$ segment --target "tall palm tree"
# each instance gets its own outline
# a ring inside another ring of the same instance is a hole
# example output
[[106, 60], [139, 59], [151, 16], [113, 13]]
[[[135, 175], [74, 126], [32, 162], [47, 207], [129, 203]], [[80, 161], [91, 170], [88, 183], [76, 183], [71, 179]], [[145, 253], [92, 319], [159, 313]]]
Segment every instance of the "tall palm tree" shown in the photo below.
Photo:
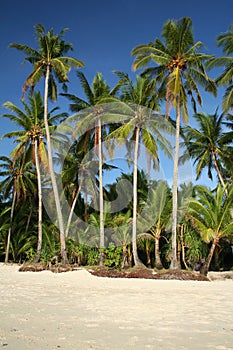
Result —
[[[223, 176], [225, 180], [226, 181], [233, 182], [233, 157], [232, 148], [228, 146], [227, 150], [224, 155], [225, 155], [224, 159], [223, 160]], [[230, 145], [233, 145], [233, 115], [228, 113], [226, 122], [224, 122], [225, 127], [227, 128], [226, 133], [224, 139], [224, 141], [228, 143], [228, 141]]]
[[196, 199], [191, 199], [188, 214], [188, 216], [192, 224], [199, 232], [203, 240], [207, 242], [212, 242], [212, 244], [207, 258], [201, 270], [201, 274], [207, 275], [210, 265], [215, 249], [221, 238], [232, 235], [233, 229], [233, 219], [232, 215], [233, 205], [233, 186], [231, 185], [228, 190], [229, 194], [227, 197], [223, 187], [219, 184], [216, 189], [215, 194], [204, 186], [196, 186]]
[[32, 195], [35, 193], [35, 188], [34, 175], [33, 170], [31, 166], [31, 162], [25, 162], [25, 155], [21, 154], [14, 162], [9, 158], [4, 156], [0, 157], [1, 162], [0, 165], [1, 170], [0, 172], [0, 176], [4, 177], [0, 185], [4, 192], [5, 198], [11, 198], [10, 223], [8, 231], [6, 248], [5, 257], [5, 263], [7, 263], [9, 258], [10, 245], [11, 239], [14, 214], [16, 206], [20, 199], [25, 201], [29, 194]]
[[190, 97], [195, 112], [196, 110], [196, 99], [200, 106], [202, 101], [200, 92], [198, 88], [198, 83], [206, 90], [216, 94], [216, 88], [214, 82], [207, 76], [205, 68], [205, 63], [211, 56], [199, 52], [199, 49], [204, 45], [199, 41], [195, 43], [194, 40], [191, 18], [185, 17], [178, 20], [169, 20], [163, 25], [162, 35], [164, 42], [157, 38], [152, 43], [141, 45], [133, 49], [132, 55], [136, 56], [133, 66], [135, 70], [146, 66], [151, 62], [153, 66], [144, 70], [143, 75], [148, 76], [155, 80], [159, 86], [158, 93], [166, 98], [167, 114], [168, 114], [170, 105], [174, 106], [176, 113], [176, 135], [174, 161], [173, 184], [173, 203], [172, 226], [172, 256], [170, 269], [178, 269], [176, 240], [177, 232], [177, 206], [178, 172], [179, 147], [181, 116], [186, 124], [188, 121], [188, 109], [187, 107], [188, 97]]
[[216, 110], [215, 115], [208, 115], [204, 113], [198, 113], [194, 115], [194, 117], [197, 123], [197, 128], [192, 127], [188, 126], [184, 129], [185, 141], [189, 154], [194, 160], [194, 164], [196, 164], [196, 178], [198, 180], [205, 167], [208, 169], [208, 177], [213, 180], [212, 171], [214, 167], [221, 185], [225, 188], [225, 184], [222, 172], [222, 164], [224, 160], [227, 160], [228, 155], [232, 154], [233, 148], [229, 145], [230, 141], [226, 138], [226, 134], [224, 130], [224, 123], [223, 125], [224, 114], [218, 115]]
[[116, 94], [120, 86], [119, 82], [112, 90], [106, 83], [101, 73], [97, 73], [93, 80], [91, 86], [85, 76], [82, 72], [77, 72], [77, 76], [80, 82], [86, 96], [86, 100], [80, 98], [72, 94], [63, 93], [60, 95], [67, 97], [71, 101], [70, 108], [71, 112], [79, 112], [83, 110], [87, 110], [87, 116], [77, 124], [76, 128], [81, 128], [83, 123], [91, 117], [97, 121], [93, 129], [90, 125], [90, 129], [82, 136], [86, 151], [93, 147], [97, 148], [99, 163], [99, 205], [100, 219], [99, 223], [100, 233], [100, 265], [103, 265], [103, 248], [105, 244], [104, 231], [104, 211], [103, 188], [103, 154], [102, 150], [103, 128], [101, 118], [103, 111], [101, 105], [104, 101], [116, 101]]
[[214, 58], [209, 61], [208, 66], [210, 69], [219, 67], [223, 67], [225, 69], [215, 80], [218, 86], [227, 86], [225, 93], [223, 97], [222, 106], [223, 111], [226, 112], [233, 108], [233, 86], [232, 82], [233, 74], [233, 55], [232, 57], [233, 51], [233, 25], [232, 23], [228, 31], [219, 35], [217, 38], [217, 45], [222, 48], [223, 52], [226, 56]]
[[[26, 152], [27, 159], [32, 161], [36, 167], [38, 194], [38, 239], [37, 252], [35, 258], [35, 263], [39, 260], [42, 244], [42, 187], [41, 180], [40, 163], [43, 163], [46, 168], [47, 166], [47, 157], [44, 140], [45, 129], [44, 124], [43, 111], [44, 111], [42, 98], [39, 92], [38, 92], [28, 97], [28, 103], [22, 101], [23, 109], [21, 109], [11, 102], [7, 102], [2, 105], [12, 113], [4, 113], [2, 116], [9, 119], [18, 126], [20, 130], [15, 131], [4, 134], [2, 137], [15, 138], [14, 142], [18, 144], [10, 154], [14, 161], [21, 155], [19, 154]], [[66, 115], [65, 113], [57, 114], [53, 116], [51, 115], [58, 109], [53, 107], [53, 110], [48, 113], [48, 121], [50, 130], [55, 128], [55, 126], [51, 124], [64, 118]]]
[[52, 150], [48, 120], [48, 100], [49, 96], [54, 102], [57, 97], [57, 87], [56, 80], [60, 83], [66, 83], [68, 80], [68, 73], [72, 67], [78, 68], [84, 66], [83, 62], [73, 58], [65, 56], [72, 47], [71, 43], [66, 43], [63, 38], [62, 40], [65, 30], [64, 28], [59, 34], [54, 35], [53, 28], [47, 34], [43, 25], [37, 24], [35, 27], [35, 32], [39, 48], [36, 50], [26, 45], [14, 43], [9, 46], [21, 51], [26, 55], [25, 60], [33, 65], [33, 70], [26, 80], [23, 87], [23, 94], [29, 86], [34, 87], [43, 76], [44, 78], [44, 122], [45, 126], [48, 152], [48, 156], [49, 170], [51, 178], [55, 201], [58, 219], [60, 233], [61, 255], [63, 264], [68, 262], [66, 248], [64, 226], [57, 184], [53, 165]]
[[[233, 180], [233, 154], [231, 150], [231, 148], [229, 148], [229, 152], [225, 152], [225, 156], [223, 162], [223, 175], [225, 180], [228, 181], [232, 182]], [[224, 141], [232, 145], [233, 143], [233, 115], [228, 113], [226, 117], [226, 121], [223, 123], [224, 125], [227, 129], [225, 134]]]
[[[129, 147], [128, 159], [131, 159], [130, 151], [133, 151], [133, 210], [132, 233], [132, 242], [134, 262], [136, 266], [141, 264], [137, 251], [137, 225], [138, 203], [137, 191], [138, 179], [138, 168], [139, 146], [140, 140], [147, 147], [150, 162], [153, 161], [154, 167], [158, 167], [159, 158], [158, 155], [158, 145], [164, 150], [167, 155], [170, 155], [170, 150], [169, 143], [162, 133], [163, 128], [165, 130], [168, 123], [163, 123], [158, 114], [155, 114], [154, 110], [158, 108], [158, 100], [154, 93], [154, 83], [149, 82], [149, 80], [138, 76], [134, 85], [127, 75], [125, 75], [124, 85], [122, 87], [122, 93], [121, 100], [123, 101], [122, 106], [122, 110], [128, 117], [121, 126], [110, 134], [109, 136], [124, 143], [127, 138], [130, 142], [125, 144]], [[117, 73], [121, 76], [122, 73]]]

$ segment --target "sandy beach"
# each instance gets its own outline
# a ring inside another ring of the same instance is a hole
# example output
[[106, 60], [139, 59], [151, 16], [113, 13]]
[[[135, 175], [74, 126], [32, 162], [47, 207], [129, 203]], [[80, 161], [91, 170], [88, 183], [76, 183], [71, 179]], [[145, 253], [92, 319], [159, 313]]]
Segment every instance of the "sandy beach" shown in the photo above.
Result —
[[0, 264], [0, 348], [8, 350], [53, 350], [57, 349], [66, 350], [125, 350], [162, 349], [166, 350], [175, 349], [216, 349], [220, 350], [233, 349], [233, 279], [217, 280], [210, 282], [190, 281], [127, 279], [110, 279], [93, 276], [83, 269], [71, 272], [56, 274], [49, 271], [37, 272], [18, 272], [19, 266]]

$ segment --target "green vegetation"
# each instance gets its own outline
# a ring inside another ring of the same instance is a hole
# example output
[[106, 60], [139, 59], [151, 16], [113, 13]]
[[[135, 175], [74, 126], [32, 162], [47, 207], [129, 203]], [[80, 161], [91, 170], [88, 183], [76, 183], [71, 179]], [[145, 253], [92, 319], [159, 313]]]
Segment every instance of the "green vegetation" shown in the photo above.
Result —
[[[157, 270], [169, 268], [173, 270], [181, 269], [194, 270], [198, 265], [201, 273], [206, 275], [210, 269], [228, 269], [233, 267], [233, 157], [233, 128], [231, 111], [233, 107], [232, 64], [232, 27], [217, 38], [217, 45], [223, 48], [224, 57], [215, 57], [202, 52], [203, 44], [194, 40], [191, 18], [184, 18], [177, 20], [169, 20], [163, 25], [161, 39], [156, 37], [155, 42], [141, 45], [133, 49], [134, 69], [144, 69], [132, 81], [127, 73], [115, 71], [118, 82], [112, 89], [98, 72], [90, 85], [83, 72], [78, 71], [77, 76], [85, 97], [78, 90], [76, 95], [69, 93], [68, 74], [71, 68], [84, 68], [84, 62], [65, 55], [72, 49], [72, 44], [64, 42], [65, 29], [56, 35], [51, 29], [47, 34], [42, 25], [35, 25], [38, 50], [22, 44], [13, 44], [9, 46], [24, 53], [26, 61], [32, 64], [32, 71], [23, 84], [23, 99], [18, 106], [9, 101], [2, 106], [7, 110], [1, 117], [12, 121], [17, 129], [1, 136], [12, 139], [16, 145], [9, 157], [0, 156], [0, 260], [18, 262], [40, 262], [48, 265], [60, 263], [92, 266], [97, 265], [120, 269], [144, 264]], [[194, 184], [180, 184], [178, 180], [179, 164], [184, 163], [189, 156], [193, 164], [197, 180], [206, 169], [209, 178], [215, 181], [212, 189]], [[218, 113], [218, 105], [214, 115], [196, 111], [198, 105], [203, 107], [200, 88], [217, 96], [219, 85], [226, 88], [222, 103], [222, 113]], [[158, 171], [162, 157], [173, 160], [173, 182], [151, 179], [149, 170]], [[51, 103], [56, 103], [60, 82], [63, 88], [61, 96], [70, 102], [71, 118], [67, 111], [58, 111], [58, 107], [49, 108]], [[126, 159], [124, 169], [118, 167], [111, 161], [116, 147], [124, 145], [122, 158]], [[147, 150], [146, 158], [148, 173], [139, 169], [139, 157], [143, 147]], [[103, 175], [113, 169], [121, 173], [106, 186], [103, 180]], [[214, 80], [209, 77], [206, 71], [215, 67], [224, 70]], [[37, 83], [44, 78], [43, 91], [36, 90]], [[194, 113], [192, 117], [196, 126], [189, 126], [190, 110]], [[171, 136], [175, 136], [174, 156], [172, 155]]]

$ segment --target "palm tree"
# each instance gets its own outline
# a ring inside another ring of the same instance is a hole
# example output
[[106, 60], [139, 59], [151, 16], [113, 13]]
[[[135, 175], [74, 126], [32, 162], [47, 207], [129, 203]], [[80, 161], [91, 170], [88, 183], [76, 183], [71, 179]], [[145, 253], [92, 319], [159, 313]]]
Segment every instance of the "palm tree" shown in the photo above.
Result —
[[131, 210], [129, 210], [124, 214], [125, 213], [120, 213], [113, 218], [114, 226], [115, 231], [113, 235], [113, 239], [114, 243], [118, 246], [122, 246], [122, 268], [126, 268], [130, 266], [131, 266], [131, 254], [130, 250], [131, 236], [130, 228], [132, 220], [131, 215]]
[[233, 229], [233, 219], [232, 215], [233, 205], [233, 186], [231, 185], [228, 189], [229, 196], [227, 196], [223, 187], [219, 184], [216, 189], [215, 194], [204, 186], [196, 186], [196, 199], [191, 199], [190, 203], [190, 207], [188, 212], [188, 216], [192, 224], [199, 232], [203, 240], [207, 242], [212, 242], [212, 244], [207, 258], [201, 270], [201, 274], [207, 275], [210, 265], [215, 249], [221, 238], [232, 235]]
[[133, 49], [132, 55], [136, 56], [133, 66], [135, 70], [146, 66], [150, 63], [157, 64], [144, 70], [143, 76], [148, 76], [155, 80], [157, 84], [160, 84], [158, 91], [159, 95], [166, 97], [167, 115], [168, 113], [170, 104], [175, 107], [176, 115], [176, 135], [174, 161], [173, 184], [173, 202], [172, 225], [172, 256], [170, 269], [178, 269], [176, 240], [177, 232], [177, 203], [178, 171], [179, 145], [180, 134], [181, 116], [186, 124], [188, 121], [188, 109], [187, 107], [188, 97], [190, 97], [195, 113], [196, 111], [196, 98], [199, 105], [202, 105], [201, 95], [197, 84], [200, 84], [206, 90], [216, 94], [216, 88], [214, 82], [207, 76], [204, 64], [211, 56], [198, 52], [202, 45], [200, 41], [195, 43], [193, 35], [192, 22], [190, 18], [186, 17], [177, 20], [169, 20], [164, 24], [162, 34], [164, 42], [157, 38], [152, 43], [141, 45]]
[[145, 252], [146, 262], [146, 266], [149, 268], [151, 268], [151, 253], [152, 253], [154, 249], [154, 245], [152, 240], [149, 238], [145, 236], [140, 236], [139, 234], [137, 241], [137, 243], [139, 250], [143, 251], [144, 254]]
[[29, 194], [31, 195], [35, 193], [35, 189], [34, 174], [31, 166], [31, 162], [25, 162], [25, 157], [23, 153], [21, 156], [17, 158], [14, 162], [9, 158], [4, 156], [0, 157], [1, 162], [0, 166], [3, 170], [0, 172], [0, 176], [4, 177], [0, 185], [4, 192], [5, 198], [11, 198], [10, 223], [8, 231], [6, 248], [5, 257], [5, 263], [7, 263], [9, 258], [9, 254], [12, 231], [15, 208], [20, 199], [25, 201]]
[[[96, 120], [96, 124], [93, 129], [90, 123], [90, 128], [82, 137], [86, 151], [92, 146], [96, 147], [99, 161], [99, 205], [100, 219], [99, 223], [100, 233], [100, 265], [103, 265], [103, 252], [102, 248], [105, 246], [104, 229], [104, 211], [103, 188], [103, 153], [102, 149], [103, 129], [101, 118], [103, 111], [101, 104], [105, 101], [116, 101], [116, 94], [120, 86], [120, 82], [112, 89], [107, 85], [101, 73], [97, 73], [93, 80], [92, 85], [90, 85], [85, 75], [81, 72], [77, 72], [77, 76], [79, 80], [86, 96], [86, 100], [80, 98], [71, 94], [63, 93], [60, 95], [67, 97], [72, 102], [69, 109], [73, 112], [87, 111], [87, 115], [76, 126], [77, 129], [81, 128], [91, 116], [91, 120]], [[90, 143], [90, 135], [92, 139]]]
[[[70, 205], [70, 210], [68, 218], [65, 233], [66, 231], [66, 238], [69, 235], [72, 221], [72, 217], [75, 211], [79, 216], [83, 216], [84, 221], [86, 222], [88, 217], [87, 209], [88, 207], [88, 196], [90, 195], [93, 199], [94, 208], [98, 208], [98, 191], [99, 183], [96, 177], [89, 176], [90, 174], [91, 168], [95, 168], [93, 160], [88, 160], [83, 157], [84, 150], [79, 148], [82, 147], [82, 143], [76, 141], [72, 146], [66, 156], [63, 169], [62, 176], [62, 180], [66, 197], [69, 201]], [[81, 197], [82, 190], [84, 193], [85, 199], [83, 199]], [[77, 229], [76, 224], [74, 228], [75, 232]], [[105, 168], [105, 165], [102, 166]], [[81, 210], [84, 209], [84, 212]]]
[[151, 216], [153, 218], [154, 222], [153, 226], [149, 230], [148, 232], [140, 234], [139, 237], [143, 237], [154, 241], [155, 263], [155, 269], [162, 269], [163, 267], [160, 256], [159, 242], [163, 231], [169, 227], [171, 219], [171, 199], [170, 190], [167, 183], [163, 181], [159, 181], [156, 188], [152, 188], [150, 196], [149, 204], [144, 210], [143, 220], [149, 221]]
[[185, 183], [181, 183], [179, 187], [178, 200], [178, 225], [177, 229], [178, 235], [178, 246], [179, 250], [177, 255], [179, 266], [181, 266], [181, 258], [186, 269], [188, 269], [188, 266], [186, 262], [185, 252], [187, 247], [185, 244], [187, 242], [186, 237], [190, 237], [188, 228], [187, 221], [185, 218], [186, 213], [189, 206], [190, 199], [195, 196], [195, 192], [193, 184], [190, 182], [187, 184]]
[[[233, 180], [233, 154], [230, 147], [229, 149], [228, 147], [229, 151], [225, 152], [223, 162], [223, 176], [226, 182], [227, 181], [232, 182]], [[231, 144], [232, 146], [233, 140], [233, 115], [227, 113], [226, 120], [223, 124], [227, 128], [224, 139], [225, 142]]]
[[233, 25], [232, 23], [228, 31], [219, 35], [217, 38], [217, 46], [222, 47], [223, 53], [227, 54], [225, 56], [214, 58], [209, 61], [208, 66], [210, 69], [223, 66], [224, 70], [215, 80], [218, 86], [227, 86], [225, 93], [223, 97], [222, 106], [223, 112], [227, 112], [228, 110], [233, 108], [233, 86], [232, 82], [233, 74], [233, 57], [229, 55], [233, 54]]
[[71, 147], [70, 152], [66, 157], [63, 169], [62, 176], [62, 180], [65, 194], [69, 201], [71, 207], [65, 231], [65, 236], [68, 237], [70, 229], [73, 213], [74, 215], [75, 208], [81, 193], [82, 185], [84, 181], [84, 176], [85, 170], [83, 166], [80, 172], [81, 161], [75, 151], [77, 146], [75, 143], [75, 146]]
[[[37, 253], [35, 257], [35, 263], [39, 260], [42, 244], [42, 187], [41, 180], [40, 163], [43, 163], [46, 168], [47, 166], [47, 156], [44, 141], [45, 128], [44, 126], [43, 111], [44, 111], [42, 98], [39, 92], [37, 92], [28, 98], [28, 103], [22, 101], [23, 109], [21, 109], [11, 102], [4, 103], [3, 106], [11, 112], [3, 114], [2, 116], [9, 119], [18, 126], [20, 127], [20, 130], [15, 131], [4, 134], [2, 137], [11, 138], [17, 138], [13, 141], [17, 143], [17, 145], [11, 153], [11, 156], [15, 161], [20, 154], [26, 152], [27, 154], [27, 158], [33, 162], [36, 167], [38, 194], [38, 238]], [[48, 113], [48, 121], [50, 129], [54, 129], [54, 125], [50, 125], [65, 117], [66, 113], [57, 114], [52, 116], [53, 112], [57, 110], [55, 107], [51, 112]]]
[[[31, 260], [34, 255], [35, 249], [37, 242], [37, 237], [38, 237], [36, 225], [33, 225], [34, 215], [36, 212], [33, 213], [33, 205], [35, 208], [35, 199], [27, 195], [27, 199], [23, 201], [22, 199], [18, 201], [14, 211], [12, 226], [12, 233], [10, 241], [10, 250], [12, 259], [15, 263], [16, 261], [20, 262], [26, 258]], [[30, 202], [30, 205], [27, 203]]]
[[126, 139], [129, 139], [129, 143], [127, 143], [129, 151], [128, 156], [128, 160], [132, 159], [130, 153], [133, 148], [133, 211], [132, 234], [132, 242], [134, 263], [137, 266], [141, 264], [137, 251], [137, 224], [138, 202], [137, 194], [138, 176], [138, 168], [139, 146], [140, 140], [146, 147], [148, 151], [148, 160], [153, 161], [154, 167], [158, 167], [158, 163], [159, 159], [158, 154], [158, 144], [167, 155], [170, 156], [170, 150], [169, 143], [162, 134], [162, 130], [165, 130], [169, 123], [164, 123], [161, 117], [153, 111], [158, 107], [158, 100], [154, 93], [154, 83], [145, 78], [137, 77], [134, 85], [127, 75], [125, 75], [125, 80], [122, 89], [122, 111], [128, 116], [121, 126], [110, 134], [109, 138], [119, 139], [119, 142], [125, 142]]
[[194, 160], [194, 164], [196, 164], [196, 180], [199, 178], [204, 168], [208, 168], [208, 177], [212, 180], [213, 178], [212, 173], [213, 167], [216, 172], [221, 185], [225, 188], [225, 184], [224, 179], [222, 173], [222, 162], [227, 159], [228, 155], [232, 154], [233, 148], [229, 144], [231, 140], [227, 140], [223, 122], [224, 114], [218, 115], [216, 110], [215, 115], [208, 115], [204, 113], [198, 113], [194, 115], [194, 117], [197, 123], [197, 128], [192, 127], [188, 126], [184, 129], [185, 141], [189, 154]]
[[57, 97], [57, 91], [56, 78], [59, 83], [65, 83], [69, 80], [67, 75], [71, 67], [79, 68], [84, 66], [83, 62], [71, 57], [64, 56], [68, 51], [72, 49], [72, 45], [65, 42], [62, 38], [66, 29], [62, 30], [59, 34], [55, 35], [52, 28], [47, 34], [43, 25], [37, 24], [35, 27], [35, 33], [38, 41], [39, 49], [37, 50], [25, 45], [13, 43], [9, 46], [23, 52], [26, 56], [25, 60], [33, 64], [33, 70], [26, 80], [23, 87], [23, 94], [29, 86], [34, 87], [43, 76], [44, 78], [44, 122], [45, 126], [48, 152], [48, 156], [49, 170], [51, 178], [55, 201], [58, 219], [60, 233], [61, 255], [63, 263], [68, 263], [67, 256], [65, 238], [64, 226], [58, 190], [53, 166], [52, 149], [48, 120], [48, 100], [49, 96], [54, 102]]

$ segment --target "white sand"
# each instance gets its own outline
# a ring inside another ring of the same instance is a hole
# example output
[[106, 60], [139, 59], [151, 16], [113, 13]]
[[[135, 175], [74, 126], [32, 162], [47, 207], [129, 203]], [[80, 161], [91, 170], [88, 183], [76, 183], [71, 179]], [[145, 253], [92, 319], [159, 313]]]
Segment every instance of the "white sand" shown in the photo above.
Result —
[[0, 264], [0, 348], [8, 350], [53, 350], [57, 349], [66, 350], [114, 350], [173, 349], [177, 350], [186, 349], [200, 350], [205, 349], [233, 349], [233, 280], [219, 280], [211, 282], [146, 280], [132, 279], [111, 279], [95, 277], [84, 270], [59, 274], [54, 274], [48, 271], [38, 272], [18, 272], [19, 266]]

